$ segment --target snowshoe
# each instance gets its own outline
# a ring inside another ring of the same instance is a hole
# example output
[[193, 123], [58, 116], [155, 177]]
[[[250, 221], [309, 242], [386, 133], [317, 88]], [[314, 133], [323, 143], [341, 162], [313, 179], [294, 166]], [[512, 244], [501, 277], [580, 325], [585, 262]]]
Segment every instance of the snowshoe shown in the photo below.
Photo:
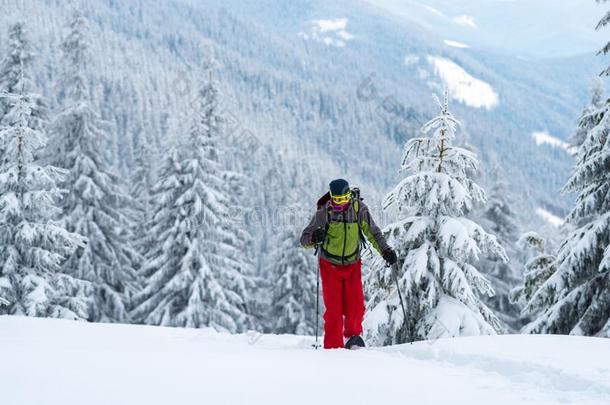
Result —
[[363, 339], [359, 336], [353, 336], [345, 343], [345, 348], [351, 350], [363, 348], [365, 347], [365, 343]]

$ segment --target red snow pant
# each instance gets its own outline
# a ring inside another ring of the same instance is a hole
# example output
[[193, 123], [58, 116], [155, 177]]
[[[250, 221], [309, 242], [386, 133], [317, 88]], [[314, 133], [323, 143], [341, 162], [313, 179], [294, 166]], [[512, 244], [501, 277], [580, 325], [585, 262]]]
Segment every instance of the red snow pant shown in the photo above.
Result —
[[348, 265], [335, 265], [326, 260], [320, 258], [320, 270], [325, 308], [324, 319], [324, 349], [344, 348], [344, 338], [362, 334], [362, 323], [365, 311], [363, 287], [361, 276], [361, 261]]

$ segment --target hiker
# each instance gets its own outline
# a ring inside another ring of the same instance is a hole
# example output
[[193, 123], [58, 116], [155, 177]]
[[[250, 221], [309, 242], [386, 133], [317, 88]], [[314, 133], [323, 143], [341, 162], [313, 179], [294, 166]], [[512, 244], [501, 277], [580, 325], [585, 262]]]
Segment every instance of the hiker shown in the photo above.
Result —
[[[370, 243], [383, 257], [390, 266], [397, 262], [396, 253], [387, 243], [380, 229], [373, 220], [367, 207], [361, 200], [357, 189], [351, 190], [347, 181], [343, 179], [332, 180], [329, 186], [330, 192], [320, 199], [317, 211], [309, 224], [303, 231], [300, 241], [304, 248], [319, 248], [319, 262], [324, 305], [326, 309], [324, 315], [324, 349], [365, 347], [362, 337], [362, 323], [365, 311], [364, 296], [361, 274], [361, 248], [367, 238]], [[348, 340], [344, 344], [344, 337]]]

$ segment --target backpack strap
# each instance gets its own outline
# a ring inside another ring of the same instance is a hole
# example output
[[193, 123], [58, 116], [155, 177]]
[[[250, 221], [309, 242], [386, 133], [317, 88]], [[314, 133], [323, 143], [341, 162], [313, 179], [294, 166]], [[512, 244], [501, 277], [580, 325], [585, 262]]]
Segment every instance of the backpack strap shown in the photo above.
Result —
[[351, 205], [355, 215], [356, 220], [358, 227], [360, 243], [364, 251], [368, 247], [368, 243], [364, 234], [362, 230], [360, 218], [360, 207], [362, 199], [360, 196], [360, 189], [355, 187], [352, 190], [352, 201]]

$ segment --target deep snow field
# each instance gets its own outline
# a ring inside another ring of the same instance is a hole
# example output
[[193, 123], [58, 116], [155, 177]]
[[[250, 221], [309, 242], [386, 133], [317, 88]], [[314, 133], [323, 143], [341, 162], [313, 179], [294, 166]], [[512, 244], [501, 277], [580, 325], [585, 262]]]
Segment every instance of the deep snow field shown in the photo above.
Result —
[[362, 350], [313, 350], [311, 337], [263, 335], [258, 334], [228, 335], [209, 330], [178, 329], [144, 326], [93, 324], [67, 321], [3, 316], [0, 320], [0, 405], [78, 405], [161, 404], [165, 405], [204, 404], [292, 405], [297, 404], [377, 405], [424, 404], [610, 404], [610, 339], [557, 336], [512, 335], [450, 339], [384, 348], [370, 348]]

